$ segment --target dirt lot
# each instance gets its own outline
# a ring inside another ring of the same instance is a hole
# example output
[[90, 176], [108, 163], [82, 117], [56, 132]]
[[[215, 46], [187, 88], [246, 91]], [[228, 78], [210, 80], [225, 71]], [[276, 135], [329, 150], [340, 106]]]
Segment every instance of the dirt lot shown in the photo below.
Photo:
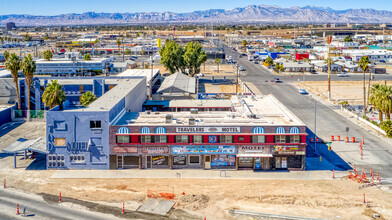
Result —
[[[373, 187], [368, 187], [361, 189], [359, 184], [346, 179], [328, 180], [284, 180], [230, 179], [103, 179], [58, 179], [50, 178], [55, 171], [51, 170], [25, 170], [33, 160], [22, 160], [21, 156], [17, 157], [18, 169], [13, 169], [13, 158], [0, 153], [0, 179], [6, 178], [8, 187], [20, 189], [25, 191], [52, 195], [56, 197], [61, 192], [63, 197], [98, 203], [102, 205], [97, 207], [87, 202], [95, 210], [108, 211], [106, 206], [121, 207], [123, 201], [126, 201], [126, 207], [131, 211], [136, 210], [147, 198], [148, 190], [158, 193], [163, 192], [176, 194], [176, 211], [169, 217], [179, 219], [191, 219], [197, 217], [201, 219], [205, 216], [209, 219], [233, 219], [227, 212], [231, 209], [236, 209], [268, 213], [311, 217], [329, 219], [351, 219], [369, 219], [373, 213], [379, 213], [386, 219], [392, 219], [392, 194], [383, 190]], [[0, 138], [0, 149], [12, 142], [19, 136], [29, 138], [41, 135], [45, 132], [42, 128], [43, 122], [33, 122], [22, 125]], [[367, 206], [363, 204], [363, 193], [366, 193]]]
[[[220, 76], [223, 75], [234, 75], [235, 70], [233, 70], [233, 66], [229, 64], [223, 64], [219, 65], [219, 74], [217, 71], [217, 65], [215, 64], [206, 64], [204, 70], [204, 65], [201, 65], [201, 73], [211, 76], [212, 75]], [[161, 74], [170, 72], [162, 65], [160, 64], [156, 65], [154, 65], [154, 69], [156, 68], [160, 69], [160, 72]]]
[[[332, 101], [336, 102], [336, 104], [338, 100], [348, 100], [349, 104], [358, 105], [363, 104], [363, 85], [361, 81], [331, 81], [331, 91]], [[317, 95], [327, 100], [327, 81], [307, 81], [305, 82], [296, 82], [298, 86], [307, 90], [307, 91]], [[370, 85], [377, 84], [384, 84], [386, 81], [372, 81]], [[387, 85], [392, 85], [392, 81], [387, 81]], [[366, 93], [367, 91], [368, 82], [366, 82]]]

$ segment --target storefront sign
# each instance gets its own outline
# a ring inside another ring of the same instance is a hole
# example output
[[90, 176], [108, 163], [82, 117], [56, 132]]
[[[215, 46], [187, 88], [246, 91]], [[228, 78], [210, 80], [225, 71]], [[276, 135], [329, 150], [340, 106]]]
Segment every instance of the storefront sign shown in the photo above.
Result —
[[138, 152], [138, 148], [136, 147], [126, 147], [114, 146], [113, 149], [113, 153], [133, 153], [137, 154]]
[[297, 146], [274, 146], [275, 150], [275, 151], [277, 154], [292, 155], [305, 155], [305, 151], [303, 151]]
[[142, 147], [142, 153], [145, 154], [168, 154], [169, 152], [169, 148], [167, 146], [163, 146], [159, 147], [160, 146], [156, 147]]
[[176, 130], [177, 133], [239, 133], [241, 132], [241, 128], [239, 127], [177, 127]]
[[235, 154], [236, 150], [235, 146], [172, 146], [172, 153], [175, 154]]
[[239, 146], [238, 148], [238, 152], [239, 154], [254, 153], [269, 153], [269, 147], [263, 146]]
[[235, 160], [235, 155], [212, 155], [211, 158], [211, 166], [234, 166], [235, 164], [236, 158]]

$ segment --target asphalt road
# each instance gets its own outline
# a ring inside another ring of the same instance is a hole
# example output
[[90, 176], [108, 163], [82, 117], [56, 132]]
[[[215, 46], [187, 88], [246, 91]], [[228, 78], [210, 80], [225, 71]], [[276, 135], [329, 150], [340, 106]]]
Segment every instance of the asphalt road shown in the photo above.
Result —
[[21, 214], [26, 209], [26, 214], [29, 219], [103, 219], [101, 220], [110, 219], [120, 219], [114, 216], [106, 214], [93, 212], [79, 209], [75, 208], [71, 208], [57, 204], [50, 204], [46, 202], [39, 196], [28, 194], [23, 193], [8, 189], [0, 189], [0, 219], [15, 219], [24, 218], [20, 215], [16, 215], [17, 203], [19, 204], [19, 210]]
[[[358, 166], [365, 166], [368, 170], [371, 166], [375, 170], [380, 170], [384, 177], [388, 178], [392, 178], [392, 141], [388, 142], [381, 140], [366, 130], [358, 126], [349, 120], [336, 113], [333, 109], [338, 107], [332, 105], [326, 106], [307, 95], [303, 95], [299, 94], [296, 88], [289, 83], [303, 78], [302, 76], [298, 77], [285, 76], [279, 77], [283, 82], [275, 85], [271, 85], [270, 80], [277, 76], [260, 66], [248, 61], [246, 57], [235, 60], [247, 70], [240, 77], [243, 82], [251, 82], [264, 94], [272, 94], [297, 116], [301, 120], [309, 127], [310, 133], [315, 131], [314, 127], [315, 117], [315, 101], [317, 110], [316, 129], [317, 136], [328, 138], [332, 135], [341, 135], [343, 138], [346, 134], [346, 127], [350, 128], [349, 137], [361, 137], [365, 138], [365, 147], [372, 155], [373, 159], [368, 161], [364, 160]], [[227, 46], [221, 44], [228, 56], [238, 57], [240, 55]], [[306, 76], [306, 80], [326, 80], [327, 76]], [[347, 77], [343, 80], [359, 80], [363, 78], [360, 77]], [[392, 80], [392, 76], [384, 75], [379, 79]], [[352, 162], [347, 158], [341, 158], [351, 165]], [[332, 77], [332, 80], [342, 80], [340, 77]], [[329, 161], [332, 163], [335, 161]]]

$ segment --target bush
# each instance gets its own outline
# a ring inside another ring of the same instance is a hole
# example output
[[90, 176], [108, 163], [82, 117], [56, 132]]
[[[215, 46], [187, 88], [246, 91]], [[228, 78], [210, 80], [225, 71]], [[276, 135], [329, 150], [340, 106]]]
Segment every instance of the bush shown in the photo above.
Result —
[[389, 120], [387, 121], [382, 122], [380, 128], [381, 126], [381, 129], [385, 131], [387, 136], [387, 137], [392, 138], [392, 121]]

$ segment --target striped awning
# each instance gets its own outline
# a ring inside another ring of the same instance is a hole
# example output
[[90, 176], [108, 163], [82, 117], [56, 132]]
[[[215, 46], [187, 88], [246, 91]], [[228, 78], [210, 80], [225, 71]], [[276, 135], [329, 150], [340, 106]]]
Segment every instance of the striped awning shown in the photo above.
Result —
[[276, 127], [276, 132], [274, 133], [281, 134], [285, 134], [286, 132], [284, 127], [278, 127], [277, 129]]
[[158, 134], [165, 134], [166, 132], [166, 128], [162, 127], [158, 127], [155, 129], [155, 133]]
[[125, 127], [121, 127], [117, 130], [117, 134], [129, 134], [129, 128]]
[[151, 132], [150, 128], [146, 127], [143, 127], [141, 130], [141, 134], [150, 134]]
[[289, 133], [292, 134], [299, 134], [300, 132], [299, 128], [297, 127], [292, 127], [291, 129], [290, 127]]
[[253, 130], [253, 134], [264, 134], [265, 133], [265, 129], [262, 127], [254, 127]]

